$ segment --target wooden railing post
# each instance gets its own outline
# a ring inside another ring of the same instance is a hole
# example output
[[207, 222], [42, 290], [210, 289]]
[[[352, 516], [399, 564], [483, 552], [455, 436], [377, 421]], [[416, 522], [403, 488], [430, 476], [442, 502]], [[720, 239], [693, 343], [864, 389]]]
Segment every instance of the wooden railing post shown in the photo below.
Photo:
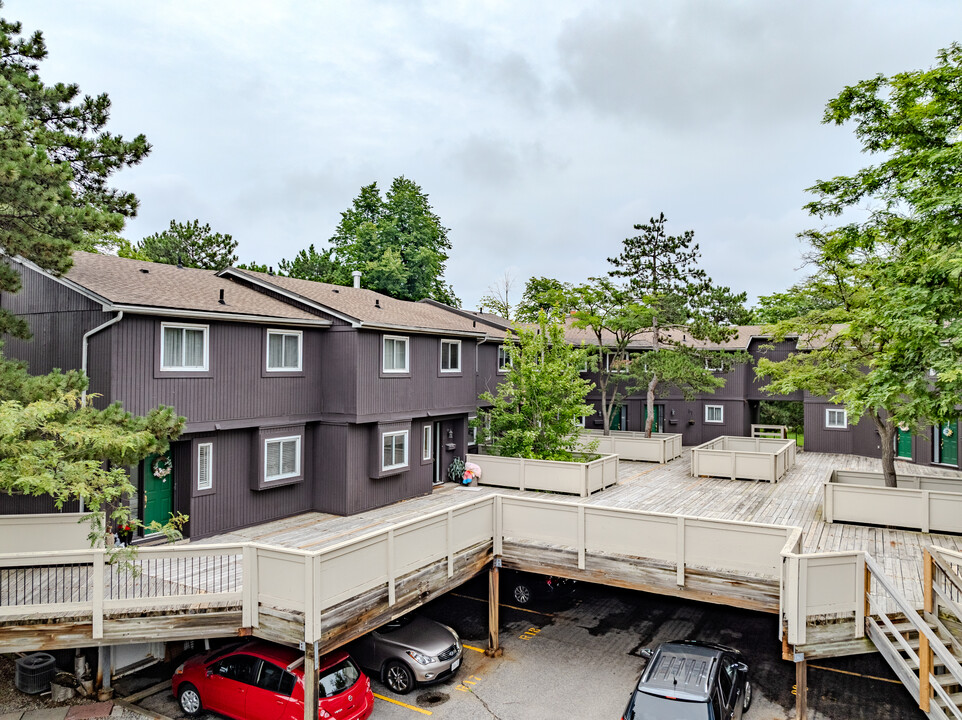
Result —
[[676, 526], [676, 584], [682, 588], [685, 584], [685, 546], [686, 522], [684, 516], [678, 516]]
[[925, 612], [932, 613], [934, 608], [933, 603], [933, 559], [928, 548], [923, 549], [923, 588], [924, 608]]
[[105, 549], [94, 550], [92, 570], [92, 608], [92, 639], [103, 639], [103, 630], [104, 600], [106, 592], [105, 581]]
[[869, 617], [871, 614], [871, 603], [870, 599], [871, 587], [871, 570], [868, 564], [866, 562], [864, 570], [864, 587], [863, 610], [864, 617]]
[[919, 708], [924, 712], [928, 713], [930, 709], [930, 697], [932, 691], [930, 681], [930, 676], [933, 664], [932, 653], [928, 637], [920, 631], [919, 637]]

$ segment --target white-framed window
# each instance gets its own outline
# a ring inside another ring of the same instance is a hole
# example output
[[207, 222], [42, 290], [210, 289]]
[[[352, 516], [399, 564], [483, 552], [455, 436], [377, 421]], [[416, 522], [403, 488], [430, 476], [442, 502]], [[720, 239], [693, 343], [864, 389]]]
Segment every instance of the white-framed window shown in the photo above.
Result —
[[441, 340], [440, 345], [440, 366], [441, 372], [461, 372], [461, 340]]
[[724, 368], [720, 359], [713, 357], [706, 357], [704, 363], [705, 361], [705, 369], [711, 372], [722, 372]]
[[431, 460], [433, 451], [432, 438], [432, 425], [424, 425], [422, 429], [422, 460], [427, 461]]
[[206, 371], [208, 367], [208, 325], [193, 325], [162, 323], [161, 328], [161, 370], [190, 371]]
[[265, 440], [264, 457], [264, 483], [292, 477], [300, 476], [300, 448], [301, 440], [300, 436], [270, 438]]
[[498, 348], [498, 372], [506, 372], [510, 369], [512, 365], [510, 353], [508, 347], [501, 345]]
[[408, 464], [408, 430], [382, 433], [382, 457], [381, 470], [389, 470], [406, 467]]
[[477, 445], [478, 428], [473, 424], [476, 420], [476, 416], [468, 416], [468, 445]]
[[573, 421], [574, 425], [582, 428], [586, 427], [586, 416], [576, 416]]
[[387, 335], [383, 337], [383, 362], [382, 367], [384, 373], [405, 373], [409, 372], [409, 338], [404, 336], [391, 336]]
[[843, 409], [826, 409], [825, 420], [825, 428], [832, 428], [843, 429], [847, 427], [847, 411]]
[[197, 491], [204, 491], [213, 489], [213, 478], [212, 474], [213, 466], [213, 443], [199, 443], [197, 446]]
[[615, 373], [626, 373], [629, 371], [630, 363], [630, 359], [627, 352], [615, 354], [606, 354], [606, 366], [609, 371]]
[[724, 407], [720, 405], [705, 405], [705, 423], [723, 423]]
[[303, 335], [302, 331], [282, 330], [268, 330], [267, 331], [266, 371], [277, 372], [285, 372], [300, 371], [302, 367], [302, 349]]

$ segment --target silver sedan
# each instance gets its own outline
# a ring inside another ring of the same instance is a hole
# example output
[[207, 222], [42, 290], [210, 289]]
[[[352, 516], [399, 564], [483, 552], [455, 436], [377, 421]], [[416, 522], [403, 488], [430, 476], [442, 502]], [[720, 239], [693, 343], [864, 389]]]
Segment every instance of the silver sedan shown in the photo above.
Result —
[[416, 685], [433, 683], [446, 679], [455, 673], [460, 665], [463, 649], [458, 635], [452, 628], [419, 615], [408, 614], [396, 619], [373, 631], [351, 644], [350, 653], [358, 664], [379, 675], [383, 683], [396, 694], [404, 694], [412, 690]]

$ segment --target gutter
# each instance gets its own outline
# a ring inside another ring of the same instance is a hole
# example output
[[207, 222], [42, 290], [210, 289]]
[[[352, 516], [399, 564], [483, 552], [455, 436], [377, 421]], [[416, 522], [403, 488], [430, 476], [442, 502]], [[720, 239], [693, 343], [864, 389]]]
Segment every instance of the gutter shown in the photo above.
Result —
[[127, 312], [131, 314], [161, 316], [167, 317], [194, 318], [212, 320], [237, 321], [262, 324], [281, 325], [291, 325], [321, 327], [328, 327], [333, 323], [322, 318], [308, 319], [271, 316], [260, 316], [235, 313], [190, 310], [149, 306], [110, 304], [105, 303], [103, 307], [104, 311], [112, 311]]
[[[90, 330], [83, 335], [82, 342], [82, 371], [87, 377], [88, 342], [90, 337], [112, 325], [116, 324], [124, 317], [124, 310], [119, 310], [117, 316]], [[81, 399], [82, 405], [86, 403], [87, 390], [85, 388], [81, 393]]]

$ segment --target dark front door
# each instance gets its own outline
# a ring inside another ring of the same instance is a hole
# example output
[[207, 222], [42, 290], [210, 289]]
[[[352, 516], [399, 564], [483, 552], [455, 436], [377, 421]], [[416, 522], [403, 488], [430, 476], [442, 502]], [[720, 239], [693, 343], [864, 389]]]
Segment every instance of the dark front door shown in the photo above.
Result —
[[937, 441], [938, 456], [936, 460], [939, 463], [958, 467], [958, 422], [953, 420], [937, 426], [938, 434]]
[[170, 453], [163, 455], [152, 455], [147, 457], [144, 462], [144, 497], [143, 520], [146, 527], [154, 521], [164, 524], [168, 522], [173, 511], [173, 475], [171, 457]]
[[912, 436], [910, 431], [896, 428], [896, 457], [904, 459], [912, 460]]
[[624, 410], [623, 406], [617, 405], [612, 411], [609, 424], [609, 429], [614, 430], [622, 430], [622, 422]]

